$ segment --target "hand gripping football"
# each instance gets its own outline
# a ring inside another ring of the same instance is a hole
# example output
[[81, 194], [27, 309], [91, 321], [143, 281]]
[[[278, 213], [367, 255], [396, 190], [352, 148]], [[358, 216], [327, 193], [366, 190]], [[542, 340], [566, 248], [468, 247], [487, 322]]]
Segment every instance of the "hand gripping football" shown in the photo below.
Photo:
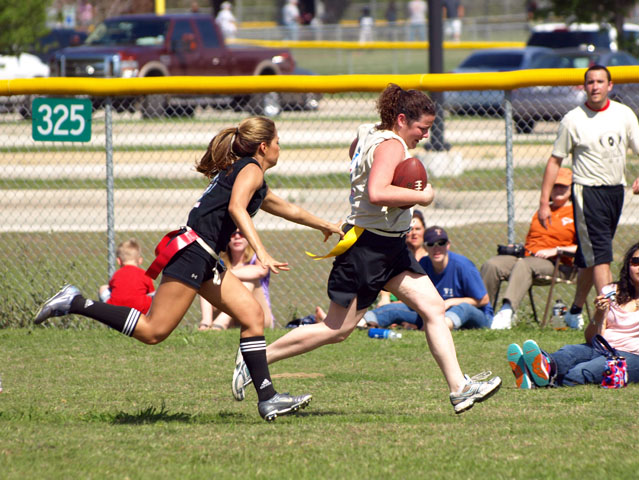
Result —
[[[395, 186], [421, 191], [425, 189], [428, 180], [426, 170], [419, 158], [411, 157], [399, 163], [394, 172], [394, 175], [391, 183]], [[412, 205], [402, 207], [403, 209], [410, 208]]]

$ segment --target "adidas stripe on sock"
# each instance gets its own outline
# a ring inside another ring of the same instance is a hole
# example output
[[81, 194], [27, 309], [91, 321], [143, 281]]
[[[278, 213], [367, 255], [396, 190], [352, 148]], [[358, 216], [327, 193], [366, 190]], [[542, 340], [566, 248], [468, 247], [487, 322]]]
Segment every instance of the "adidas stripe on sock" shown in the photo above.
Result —
[[276, 393], [272, 383], [266, 358], [266, 342], [263, 336], [243, 338], [240, 339], [240, 350], [250, 374], [260, 402], [272, 398]]
[[82, 295], [77, 295], [71, 303], [70, 313], [78, 314], [92, 318], [128, 336], [132, 336], [138, 322], [141, 312], [135, 309], [129, 307], [117, 306], [99, 302], [95, 302], [89, 299], [85, 299]]

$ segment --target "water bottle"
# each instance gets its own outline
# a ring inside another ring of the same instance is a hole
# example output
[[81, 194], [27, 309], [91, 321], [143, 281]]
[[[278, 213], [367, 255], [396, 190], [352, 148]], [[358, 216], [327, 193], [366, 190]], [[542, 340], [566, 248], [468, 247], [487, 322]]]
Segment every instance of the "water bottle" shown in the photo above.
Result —
[[552, 312], [551, 325], [555, 330], [567, 330], [568, 327], [565, 321], [565, 316], [567, 311], [567, 307], [559, 298], [553, 306]]
[[368, 335], [370, 338], [387, 339], [402, 339], [402, 334], [389, 329], [379, 328], [372, 328], [368, 330]]

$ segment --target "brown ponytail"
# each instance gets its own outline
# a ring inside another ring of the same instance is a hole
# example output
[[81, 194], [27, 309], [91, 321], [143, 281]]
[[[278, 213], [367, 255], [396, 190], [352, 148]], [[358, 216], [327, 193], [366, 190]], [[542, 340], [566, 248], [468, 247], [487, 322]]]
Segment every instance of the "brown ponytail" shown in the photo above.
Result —
[[376, 127], [380, 130], [392, 130], [397, 120], [397, 116], [401, 113], [405, 115], [409, 123], [419, 120], [423, 114], [431, 115], [435, 115], [436, 109], [434, 102], [423, 92], [416, 90], [404, 90], [400, 86], [391, 83], [387, 87], [380, 95], [377, 102], [377, 109], [380, 115], [381, 123]]
[[209, 178], [213, 178], [219, 172], [225, 170], [240, 158], [254, 156], [262, 142], [269, 144], [275, 138], [276, 132], [275, 124], [271, 119], [264, 117], [252, 117], [244, 120], [236, 127], [225, 128], [212, 139], [204, 155], [196, 165], [196, 170]]

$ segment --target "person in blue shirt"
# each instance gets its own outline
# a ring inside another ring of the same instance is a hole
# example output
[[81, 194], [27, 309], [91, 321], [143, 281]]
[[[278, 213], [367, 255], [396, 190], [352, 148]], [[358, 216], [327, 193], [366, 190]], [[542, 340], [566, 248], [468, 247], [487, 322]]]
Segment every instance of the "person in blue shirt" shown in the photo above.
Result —
[[[437, 225], [427, 229], [424, 235], [425, 245], [428, 255], [422, 258], [419, 262], [444, 300], [446, 310], [445, 315], [446, 323], [450, 329], [471, 328], [490, 328], [494, 312], [489, 300], [488, 294], [478, 270], [470, 260], [462, 255], [450, 251], [450, 242], [446, 231]], [[404, 304], [388, 304], [370, 311], [365, 314], [364, 318], [369, 326], [387, 327], [395, 323], [404, 323], [414, 324], [421, 329], [423, 324], [419, 315]]]

